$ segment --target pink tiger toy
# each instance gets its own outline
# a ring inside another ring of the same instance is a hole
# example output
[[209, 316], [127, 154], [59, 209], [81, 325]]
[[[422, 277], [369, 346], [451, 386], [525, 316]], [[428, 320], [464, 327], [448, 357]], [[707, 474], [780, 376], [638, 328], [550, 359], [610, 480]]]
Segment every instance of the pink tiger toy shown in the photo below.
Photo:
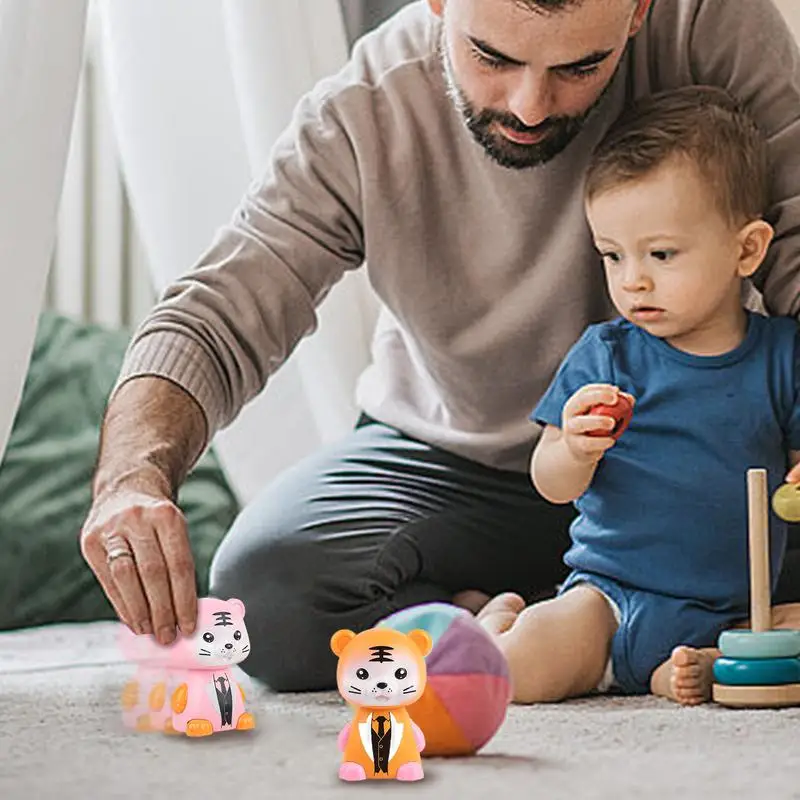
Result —
[[168, 654], [169, 683], [171, 687], [171, 725], [167, 724], [167, 732], [184, 733], [191, 737], [207, 736], [220, 731], [254, 729], [255, 723], [253, 715], [245, 710], [245, 694], [229, 668], [246, 660], [250, 650], [249, 636], [244, 621], [245, 611], [244, 604], [238, 599], [199, 598], [196, 631], [189, 637], [179, 635], [175, 642], [161, 650]]
[[135, 674], [124, 687], [121, 700], [123, 724], [127, 727], [141, 732], [164, 731], [171, 717], [171, 711], [168, 700], [166, 661], [167, 652], [165, 648], [160, 647], [152, 636], [144, 635], [136, 636], [127, 626], [121, 625], [118, 644], [124, 658], [137, 667]]

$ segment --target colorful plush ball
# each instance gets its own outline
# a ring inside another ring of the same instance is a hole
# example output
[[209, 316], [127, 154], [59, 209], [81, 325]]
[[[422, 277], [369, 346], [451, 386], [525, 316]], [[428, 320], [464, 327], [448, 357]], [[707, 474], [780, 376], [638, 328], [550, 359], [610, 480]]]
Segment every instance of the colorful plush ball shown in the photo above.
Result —
[[389, 616], [378, 624], [406, 633], [414, 629], [424, 629], [433, 639], [433, 647], [426, 659], [428, 682], [422, 697], [408, 708], [409, 713], [426, 737], [425, 756], [449, 756], [474, 754], [490, 740], [504, 720], [511, 697], [511, 687], [508, 666], [504, 656], [492, 639], [468, 611], [443, 603], [432, 603], [411, 607]]

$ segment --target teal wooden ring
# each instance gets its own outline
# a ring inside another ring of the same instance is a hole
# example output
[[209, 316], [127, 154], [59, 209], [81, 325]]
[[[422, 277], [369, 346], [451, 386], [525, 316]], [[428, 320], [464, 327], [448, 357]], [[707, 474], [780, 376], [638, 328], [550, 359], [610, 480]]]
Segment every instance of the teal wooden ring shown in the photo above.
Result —
[[791, 658], [800, 656], [800, 630], [792, 630], [786, 629], [760, 632], [754, 632], [750, 630], [726, 630], [719, 635], [718, 646], [723, 656], [736, 659], [758, 659]]
[[716, 682], [726, 685], [751, 686], [761, 686], [800, 683], [800, 658], [760, 659], [745, 660], [741, 659], [732, 659], [723, 657], [717, 659], [714, 664], [713, 671]]

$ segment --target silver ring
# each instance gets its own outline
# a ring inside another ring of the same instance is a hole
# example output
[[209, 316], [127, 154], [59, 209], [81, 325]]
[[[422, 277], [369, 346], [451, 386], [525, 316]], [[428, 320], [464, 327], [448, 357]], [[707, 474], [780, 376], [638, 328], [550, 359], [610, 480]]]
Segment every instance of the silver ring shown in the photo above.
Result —
[[128, 557], [132, 559], [133, 555], [131, 551], [125, 548], [117, 548], [108, 552], [106, 558], [107, 564], [110, 566], [114, 560], [123, 557]]
[[110, 566], [114, 560], [123, 557], [128, 557], [133, 558], [133, 554], [126, 540], [122, 538], [119, 534], [113, 534], [108, 536], [105, 543], [107, 552], [106, 559], [108, 565]]

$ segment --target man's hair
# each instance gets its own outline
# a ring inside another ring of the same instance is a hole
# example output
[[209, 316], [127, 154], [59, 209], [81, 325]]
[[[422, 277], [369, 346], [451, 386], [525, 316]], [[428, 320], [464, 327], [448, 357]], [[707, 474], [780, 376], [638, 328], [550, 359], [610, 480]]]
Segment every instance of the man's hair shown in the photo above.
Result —
[[594, 151], [586, 176], [585, 193], [587, 201], [604, 191], [645, 176], [672, 158], [682, 158], [694, 165], [714, 196], [719, 210], [735, 225], [762, 217], [768, 206], [768, 161], [766, 145], [754, 122], [737, 101], [721, 88], [706, 86], [691, 86], [652, 95], [635, 104], [620, 116]]

